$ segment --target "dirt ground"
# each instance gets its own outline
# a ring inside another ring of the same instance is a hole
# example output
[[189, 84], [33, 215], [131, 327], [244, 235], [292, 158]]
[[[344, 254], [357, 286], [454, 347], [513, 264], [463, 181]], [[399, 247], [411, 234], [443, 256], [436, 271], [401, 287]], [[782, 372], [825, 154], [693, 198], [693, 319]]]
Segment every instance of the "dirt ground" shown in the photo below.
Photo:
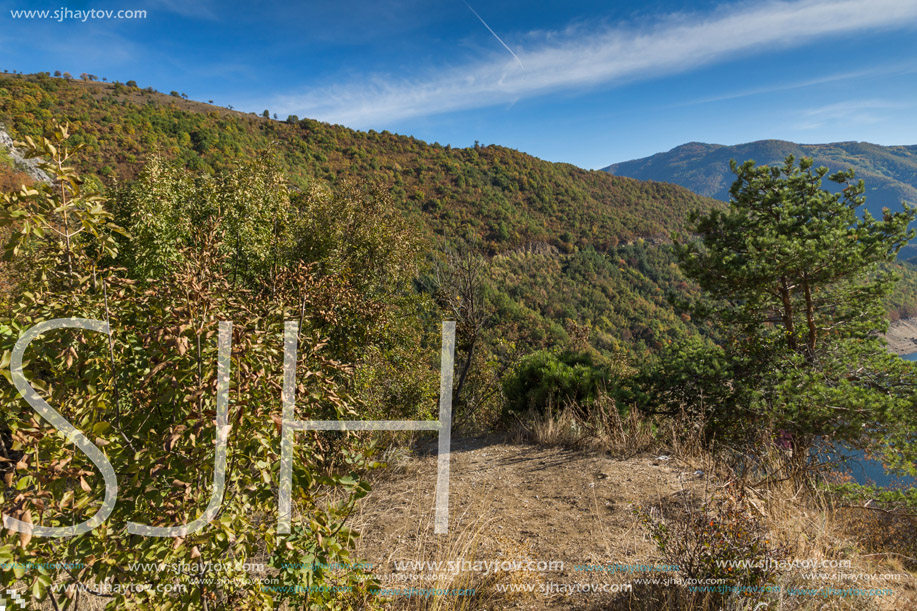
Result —
[[[358, 550], [360, 559], [372, 563], [383, 584], [393, 588], [475, 588], [492, 604], [474, 608], [499, 609], [602, 609], [623, 595], [609, 585], [606, 592], [566, 592], [580, 583], [601, 589], [601, 584], [624, 584], [631, 580], [626, 574], [577, 570], [577, 565], [651, 565], [659, 562], [655, 545], [645, 536], [634, 510], [639, 505], [672, 503], [703, 484], [689, 466], [647, 455], [621, 460], [558, 448], [507, 444], [497, 437], [454, 440], [451, 461], [449, 534], [433, 535], [436, 453], [390, 458], [393, 467], [380, 475], [353, 524], [364, 534]], [[490, 572], [472, 570], [437, 578], [435, 566], [396, 571], [398, 562], [419, 560], [503, 562], [562, 562], [563, 568], [524, 564], [525, 570]], [[534, 592], [499, 593], [498, 587], [524, 589], [528, 583]]]
[[[398, 611], [459, 610], [467, 611], [528, 610], [646, 611], [659, 608], [702, 608], [671, 597], [677, 589], [663, 583], [641, 584], [640, 579], [674, 580], [679, 574], [667, 568], [653, 541], [649, 539], [634, 509], [655, 507], [667, 514], [678, 504], [696, 506], [723, 482], [675, 458], [645, 454], [622, 458], [561, 448], [509, 443], [497, 436], [452, 440], [449, 534], [433, 534], [436, 456], [433, 444], [386, 457], [389, 467], [376, 473], [372, 491], [361, 504], [353, 524], [362, 535], [356, 557], [371, 564], [383, 587], [400, 590], [475, 589], [477, 596], [466, 601], [442, 596], [393, 604]], [[765, 603], [785, 611], [832, 611], [917, 609], [917, 580], [891, 563], [873, 564], [882, 554], [854, 557], [854, 567], [844, 572], [879, 574], [897, 572], [901, 580], [890, 582], [864, 581], [836, 577], [828, 581], [807, 581], [795, 572], [780, 577], [781, 594]], [[890, 587], [894, 593], [880, 596], [824, 594], [828, 588], [875, 588]], [[823, 517], [801, 509], [792, 522], [814, 537]], [[823, 550], [827, 558], [846, 558], [849, 544], [840, 540]], [[750, 611], [758, 601], [735, 594], [729, 608]], [[455, 572], [456, 565], [403, 565], [416, 562], [468, 562]], [[810, 594], [791, 593], [794, 586], [818, 590]], [[632, 572], [607, 570], [614, 565], [630, 566]], [[606, 568], [583, 571], [583, 564]], [[629, 582], [633, 588], [630, 592], [619, 589]]]

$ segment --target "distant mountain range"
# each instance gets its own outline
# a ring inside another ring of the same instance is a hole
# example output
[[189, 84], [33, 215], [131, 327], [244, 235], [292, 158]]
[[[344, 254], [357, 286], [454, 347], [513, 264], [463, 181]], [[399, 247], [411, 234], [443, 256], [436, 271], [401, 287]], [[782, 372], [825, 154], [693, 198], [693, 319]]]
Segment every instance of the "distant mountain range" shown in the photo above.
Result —
[[[698, 194], [728, 201], [729, 189], [735, 178], [728, 167], [731, 158], [740, 163], [751, 158], [759, 164], [781, 163], [788, 154], [813, 158], [816, 166], [827, 166], [831, 172], [853, 168], [866, 185], [867, 206], [874, 215], [880, 214], [883, 206], [898, 211], [901, 202], [917, 203], [917, 146], [884, 146], [861, 142], [844, 142], [825, 144], [801, 144], [778, 140], [764, 140], [732, 146], [692, 142], [679, 146], [667, 152], [640, 159], [613, 164], [603, 169], [611, 174], [639, 179], [672, 183], [685, 187]], [[826, 181], [828, 187], [834, 184]]]

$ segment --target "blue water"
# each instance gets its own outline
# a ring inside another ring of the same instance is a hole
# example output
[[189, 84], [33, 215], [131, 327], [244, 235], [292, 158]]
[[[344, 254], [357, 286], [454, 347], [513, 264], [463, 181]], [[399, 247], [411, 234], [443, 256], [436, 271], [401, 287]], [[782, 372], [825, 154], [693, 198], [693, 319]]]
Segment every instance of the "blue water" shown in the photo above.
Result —
[[[888, 473], [880, 461], [869, 459], [860, 451], [851, 449], [839, 445], [835, 447], [839, 455], [851, 458], [847, 461], [846, 469], [857, 483], [867, 485], [872, 484], [884, 487], [910, 487], [917, 486], [917, 479], [910, 477], [903, 477]], [[912, 361], [917, 361], [917, 352], [900, 356], [905, 360]]]
[[829, 458], [835, 460], [842, 456], [847, 458], [846, 464], [840, 466], [838, 470], [849, 474], [856, 483], [864, 485], [876, 485], [882, 487], [912, 487], [917, 486], [917, 479], [907, 476], [900, 476], [896, 474], [887, 472], [882, 463], [877, 460], [867, 458], [862, 451], [846, 447], [839, 443], [835, 447], [837, 453]]

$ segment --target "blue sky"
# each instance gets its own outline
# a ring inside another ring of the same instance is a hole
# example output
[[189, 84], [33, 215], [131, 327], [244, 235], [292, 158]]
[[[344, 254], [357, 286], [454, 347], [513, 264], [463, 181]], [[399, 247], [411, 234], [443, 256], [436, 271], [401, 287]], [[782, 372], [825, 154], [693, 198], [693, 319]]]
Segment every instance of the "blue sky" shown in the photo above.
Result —
[[[735, 2], [682, 1], [570, 2], [520, 0], [486, 3], [476, 0], [329, 0], [294, 3], [157, 0], [0, 2], [0, 70], [85, 72], [186, 94], [193, 98], [243, 110], [309, 117], [362, 129], [387, 130], [455, 146], [497, 143], [547, 159], [594, 168], [663, 151], [690, 140], [732, 144], [771, 137], [808, 143], [857, 140], [886, 144], [917, 144], [917, 3], [913, 0], [826, 0]], [[147, 10], [146, 19], [13, 19], [12, 10]]]

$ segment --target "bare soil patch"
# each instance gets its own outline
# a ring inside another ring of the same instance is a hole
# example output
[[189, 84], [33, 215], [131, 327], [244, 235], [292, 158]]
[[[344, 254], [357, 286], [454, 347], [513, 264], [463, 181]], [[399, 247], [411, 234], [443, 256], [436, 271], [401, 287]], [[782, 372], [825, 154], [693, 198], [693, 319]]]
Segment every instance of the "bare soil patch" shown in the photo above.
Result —
[[[380, 474], [354, 521], [363, 535], [358, 550], [360, 559], [371, 563], [385, 586], [413, 588], [478, 588], [478, 595], [492, 602], [474, 608], [499, 609], [607, 609], [614, 601], [623, 602], [621, 592], [563, 593], [564, 584], [627, 584], [633, 576], [577, 569], [583, 565], [647, 565], [658, 561], [658, 551], [645, 536], [633, 510], [638, 506], [667, 505], [702, 485], [691, 468], [674, 460], [660, 460], [649, 454], [623, 460], [561, 448], [509, 444], [497, 437], [454, 440], [451, 458], [450, 522], [448, 535], [433, 535], [436, 452], [403, 457], [390, 461], [393, 467]], [[430, 567], [399, 575], [395, 570], [397, 562], [425, 560], [508, 562], [562, 562], [562, 570], [525, 570], [483, 574], [473, 571], [436, 579]], [[500, 587], [535, 585], [532, 593], [499, 593]]]

